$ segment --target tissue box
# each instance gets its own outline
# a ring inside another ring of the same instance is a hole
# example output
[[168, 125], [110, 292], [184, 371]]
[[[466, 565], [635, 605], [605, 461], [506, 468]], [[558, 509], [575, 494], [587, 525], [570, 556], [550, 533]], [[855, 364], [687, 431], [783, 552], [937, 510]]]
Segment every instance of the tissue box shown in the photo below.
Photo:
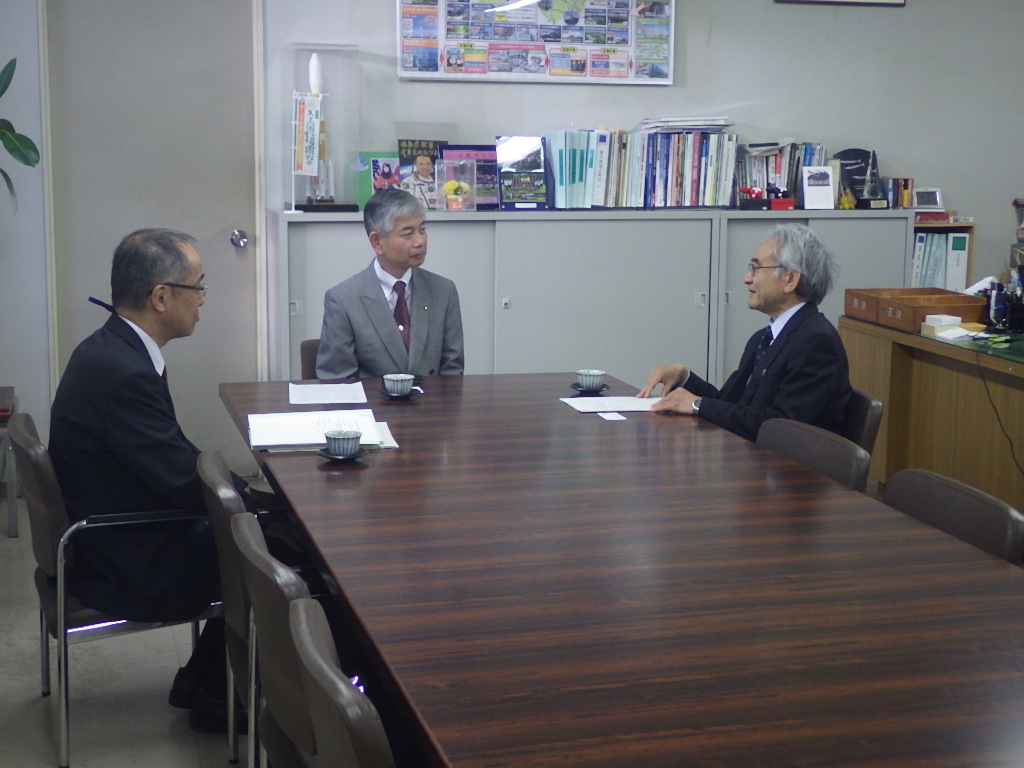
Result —
[[930, 314], [925, 317], [924, 323], [941, 326], [956, 326], [960, 324], [961, 320], [959, 316], [944, 314]]

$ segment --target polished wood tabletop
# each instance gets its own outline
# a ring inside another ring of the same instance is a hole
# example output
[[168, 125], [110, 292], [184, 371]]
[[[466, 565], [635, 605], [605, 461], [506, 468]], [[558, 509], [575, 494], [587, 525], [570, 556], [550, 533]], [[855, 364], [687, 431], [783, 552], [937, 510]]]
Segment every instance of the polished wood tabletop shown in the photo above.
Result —
[[[338, 599], [387, 688], [409, 711], [411, 733], [391, 734], [392, 741], [414, 739], [424, 750], [422, 763], [467, 768], [734, 766], [880, 768], [892, 766], [1011, 767], [1024, 766], [1024, 571], [696, 418], [631, 412], [623, 422], [576, 412], [558, 398], [573, 395], [571, 373], [427, 378], [422, 397], [390, 402], [365, 382], [375, 418], [388, 423], [400, 448], [372, 452], [353, 464], [332, 464], [311, 453], [259, 453], [257, 457], [306, 530], [340, 589]], [[247, 413], [288, 410], [287, 382], [221, 385], [221, 397], [244, 435]], [[614, 379], [607, 394], [636, 394]]]

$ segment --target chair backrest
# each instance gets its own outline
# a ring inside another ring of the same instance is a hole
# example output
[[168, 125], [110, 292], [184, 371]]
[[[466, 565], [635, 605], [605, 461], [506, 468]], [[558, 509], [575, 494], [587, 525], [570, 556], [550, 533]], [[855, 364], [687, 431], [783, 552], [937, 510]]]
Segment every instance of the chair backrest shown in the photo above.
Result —
[[1009, 504], [979, 489], [943, 475], [922, 469], [904, 469], [894, 474], [885, 488], [882, 501], [886, 504], [949, 534], [1019, 566], [1024, 565], [1024, 515]]
[[866, 488], [870, 455], [865, 449], [844, 437], [815, 426], [789, 419], [776, 418], [767, 420], [761, 425], [756, 442], [759, 447], [767, 448], [862, 493]]
[[235, 544], [231, 529], [231, 519], [234, 515], [246, 512], [244, 503], [234, 487], [228, 467], [221, 453], [217, 451], [207, 451], [200, 454], [198, 461], [198, 470], [202, 483], [204, 496], [217, 548], [224, 619], [239, 638], [246, 639], [249, 633], [250, 601], [245, 589], [241, 557]]
[[317, 379], [316, 368], [316, 360], [320, 344], [320, 338], [313, 338], [304, 340], [300, 342], [300, 353], [301, 379]]
[[245, 587], [250, 599], [256, 638], [260, 683], [266, 705], [283, 732], [297, 748], [309, 754], [315, 753], [314, 731], [300, 677], [300, 665], [289, 627], [289, 605], [293, 600], [310, 597], [307, 586], [295, 572], [270, 555], [259, 523], [251, 512], [231, 516], [232, 535], [241, 558]]
[[861, 390], [854, 388], [847, 406], [842, 431], [843, 436], [860, 446], [870, 454], [873, 450], [883, 411], [883, 404], [881, 400]]
[[292, 602], [290, 607], [291, 631], [300, 661], [300, 671], [314, 726], [318, 763], [327, 766], [350, 766], [354, 768], [392, 768], [395, 763], [381, 720], [375, 707], [368, 697], [355, 687], [341, 669], [334, 640], [322, 606], [313, 599], [300, 599]]
[[39, 439], [37, 430], [30, 415], [24, 412], [11, 415], [8, 426], [29, 518], [34, 555], [39, 568], [51, 578], [57, 578], [57, 550], [59, 541], [69, 524], [68, 516], [63, 497], [48, 451]]

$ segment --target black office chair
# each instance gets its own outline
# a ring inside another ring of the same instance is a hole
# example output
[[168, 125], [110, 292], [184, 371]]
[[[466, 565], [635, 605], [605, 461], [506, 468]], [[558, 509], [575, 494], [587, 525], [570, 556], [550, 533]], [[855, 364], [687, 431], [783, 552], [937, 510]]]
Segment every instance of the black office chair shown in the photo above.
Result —
[[[257, 715], [250, 713], [250, 719], [257, 716], [260, 740], [271, 756], [273, 765], [304, 765], [315, 752], [316, 746], [311, 715], [301, 683], [298, 658], [289, 628], [289, 605], [294, 600], [311, 597], [304, 581], [293, 571], [270, 554], [260, 525], [252, 513], [232, 514], [230, 521], [232, 536], [240, 556], [245, 588], [251, 607], [250, 633], [255, 635], [256, 665], [262, 702]], [[284, 757], [274, 758], [275, 751]]]
[[940, 474], [922, 469], [904, 469], [894, 474], [885, 488], [882, 501], [886, 504], [966, 542], [1019, 566], [1024, 566], [1024, 515], [1009, 504], [977, 488]]
[[848, 439], [861, 447], [870, 454], [873, 450], [883, 412], [883, 404], [881, 400], [857, 388], [853, 388], [851, 396], [847, 406], [841, 434]]
[[761, 426], [755, 443], [760, 447], [767, 448], [862, 493], [866, 489], [870, 455], [865, 449], [846, 438], [824, 429], [790, 419], [776, 418], [767, 420]]
[[[230, 520], [234, 515], [246, 513], [245, 505], [235, 489], [227, 466], [220, 452], [202, 452], [198, 460], [198, 469], [209, 516], [216, 541], [225, 624], [225, 640], [228, 663], [227, 668], [227, 685], [229, 701], [234, 702], [236, 695], [247, 703], [250, 713], [255, 713], [257, 692], [255, 668], [250, 666], [250, 658], [255, 658], [255, 649], [249, 646], [254, 641], [250, 633], [250, 603], [245, 591], [240, 557], [231, 534]], [[228, 712], [229, 762], [236, 763], [238, 759], [239, 716], [236, 707], [230, 706]], [[249, 765], [254, 767], [258, 727], [254, 715], [248, 727], [249, 739], [248, 746]]]
[[320, 344], [320, 338], [304, 339], [300, 344], [300, 356], [301, 376], [302, 380], [317, 379], [316, 368], [316, 360]]
[[0, 474], [0, 483], [4, 484], [6, 489], [7, 509], [7, 536], [13, 538], [19, 536], [19, 524], [17, 503], [18, 489], [16, 465], [7, 425], [10, 418], [17, 410], [17, 399], [14, 394], [14, 387], [0, 387], [0, 466], [2, 470]]
[[161, 622], [137, 622], [107, 615], [81, 605], [73, 595], [74, 572], [71, 561], [73, 539], [83, 530], [115, 525], [142, 525], [199, 517], [195, 514], [178, 511], [94, 515], [70, 525], [63, 498], [48, 451], [40, 441], [33, 421], [27, 413], [17, 413], [11, 416], [8, 426], [28, 513], [33, 549], [36, 561], [35, 582], [40, 604], [40, 640], [42, 695], [50, 695], [50, 668], [49, 637], [57, 639], [58, 657], [57, 661], [59, 700], [58, 736], [59, 766], [65, 768], [69, 765], [70, 739], [69, 663], [68, 645], [186, 623], [193, 624], [193, 646], [198, 638], [200, 621], [221, 614], [220, 602], [213, 604], [199, 616], [183, 621]]
[[352, 768], [394, 768], [395, 762], [381, 720], [372, 702], [341, 670], [335, 643], [323, 607], [313, 599], [297, 599], [290, 604], [290, 623], [292, 638], [298, 654], [302, 681], [313, 722], [318, 763], [327, 766], [348, 766]]

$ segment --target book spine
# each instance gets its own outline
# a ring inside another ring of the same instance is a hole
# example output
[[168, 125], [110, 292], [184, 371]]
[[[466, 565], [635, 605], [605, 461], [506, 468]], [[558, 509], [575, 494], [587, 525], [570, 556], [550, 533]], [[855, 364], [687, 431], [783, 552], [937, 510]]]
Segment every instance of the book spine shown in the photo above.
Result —
[[694, 132], [693, 143], [693, 156], [691, 168], [691, 177], [690, 206], [696, 206], [700, 205], [699, 193], [700, 189], [701, 169], [704, 162], [704, 153], [706, 153], [706, 134], [702, 132]]
[[927, 233], [920, 232], [915, 235], [915, 244], [912, 262], [912, 274], [910, 287], [921, 287], [921, 280], [925, 250], [927, 239]]
[[595, 144], [593, 175], [592, 173], [593, 185], [591, 195], [591, 207], [604, 207], [609, 167], [611, 135], [608, 131], [598, 130], [593, 132]]

